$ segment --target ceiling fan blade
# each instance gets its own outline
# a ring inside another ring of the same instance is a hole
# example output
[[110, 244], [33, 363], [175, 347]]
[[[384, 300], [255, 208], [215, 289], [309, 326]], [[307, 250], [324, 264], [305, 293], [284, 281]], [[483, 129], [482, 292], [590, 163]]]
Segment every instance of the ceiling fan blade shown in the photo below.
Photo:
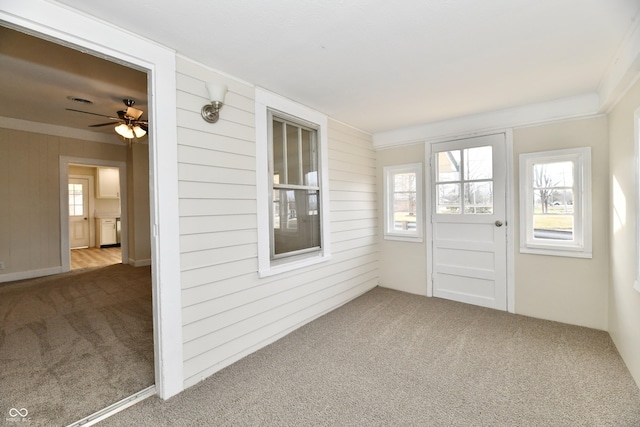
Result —
[[122, 122], [117, 121], [115, 122], [111, 122], [103, 123], [99, 124], [89, 125], [89, 127], [99, 127], [121, 123]]
[[74, 109], [66, 108], [66, 110], [76, 112], [87, 114], [89, 114], [104, 117], [111, 118], [111, 117], [106, 115], [89, 112], [85, 111], [79, 110]]
[[137, 122], [137, 125], [141, 128], [146, 132], [148, 132], [148, 123], [142, 122]]

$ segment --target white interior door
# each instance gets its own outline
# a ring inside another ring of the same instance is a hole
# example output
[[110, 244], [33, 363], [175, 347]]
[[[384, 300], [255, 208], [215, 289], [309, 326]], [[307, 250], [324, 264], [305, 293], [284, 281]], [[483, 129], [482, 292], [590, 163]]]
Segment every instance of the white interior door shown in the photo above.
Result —
[[70, 178], [68, 186], [69, 188], [69, 222], [70, 248], [77, 248], [88, 247], [90, 242], [89, 223], [88, 217], [89, 203], [89, 180], [81, 178]]
[[506, 213], [505, 209], [506, 181], [505, 134], [498, 134], [431, 144], [431, 166], [432, 278], [433, 296], [502, 310], [507, 310]]

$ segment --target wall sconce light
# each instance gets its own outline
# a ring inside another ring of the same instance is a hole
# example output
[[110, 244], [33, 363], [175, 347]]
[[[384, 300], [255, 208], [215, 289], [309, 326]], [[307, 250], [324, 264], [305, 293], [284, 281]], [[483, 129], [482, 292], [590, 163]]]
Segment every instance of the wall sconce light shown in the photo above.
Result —
[[207, 82], [205, 85], [209, 94], [210, 104], [206, 104], [202, 107], [201, 114], [204, 120], [210, 123], [216, 123], [219, 118], [219, 111], [224, 102], [225, 95], [227, 91], [227, 86], [223, 84], [214, 82]]

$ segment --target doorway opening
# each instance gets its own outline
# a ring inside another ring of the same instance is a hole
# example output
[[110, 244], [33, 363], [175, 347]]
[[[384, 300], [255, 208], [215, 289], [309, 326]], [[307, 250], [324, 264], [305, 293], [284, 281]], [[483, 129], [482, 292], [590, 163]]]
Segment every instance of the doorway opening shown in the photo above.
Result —
[[122, 235], [121, 218], [122, 212], [120, 196], [119, 169], [114, 167], [108, 167], [92, 165], [70, 164], [68, 168], [68, 188], [69, 192], [68, 201], [70, 264], [72, 270], [102, 267], [122, 263]]
[[[7, 281], [0, 289], [0, 334], [3, 338], [2, 359], [8, 361], [0, 377], [0, 389], [12, 391], [0, 397], [0, 407], [26, 408], [31, 419], [39, 424], [68, 424], [143, 390], [155, 389], [155, 353], [151, 250], [149, 149], [147, 144], [126, 145], [113, 134], [113, 125], [97, 137], [71, 123], [39, 122], [37, 113], [43, 104], [50, 105], [44, 98], [70, 85], [76, 88], [85, 87], [80, 83], [68, 82], [55, 72], [64, 50], [64, 63], [75, 63], [74, 55], [79, 55], [94, 66], [84, 68], [94, 70], [109, 61], [16, 31], [10, 37], [33, 41], [50, 53], [53, 64], [47, 64], [47, 54], [39, 55], [35, 63], [22, 58], [12, 62], [12, 55], [33, 51], [20, 44], [20, 51], [0, 51], [2, 64], [29, 68], [29, 73], [18, 73], [12, 83], [37, 86], [43, 92], [38, 103], [29, 104], [25, 95], [16, 111], [32, 111], [31, 116], [13, 117], [16, 127], [0, 129], [7, 138], [0, 138], [12, 163], [26, 157], [29, 161], [8, 171], [9, 182], [21, 183], [9, 195], [9, 206], [27, 215], [12, 213], [10, 227], [22, 231], [13, 233], [20, 245], [12, 240], [9, 247], [38, 256], [14, 276], [23, 280]], [[72, 252], [91, 250], [118, 252], [119, 262], [72, 269]], [[115, 171], [119, 180], [114, 198], [100, 194], [101, 170]], [[95, 85], [116, 92], [118, 83], [99, 82]], [[135, 70], [143, 75], [145, 99], [147, 91], [147, 72]], [[52, 263], [57, 268], [43, 269], [37, 263]], [[72, 81], [73, 70], [65, 70], [64, 77]], [[113, 93], [112, 98], [131, 97], [126, 93]], [[13, 30], [0, 26], [3, 36]], [[36, 76], [34, 82], [25, 81], [27, 76]], [[37, 77], [42, 70], [48, 73], [42, 78]], [[122, 91], [134, 90], [125, 86]]]

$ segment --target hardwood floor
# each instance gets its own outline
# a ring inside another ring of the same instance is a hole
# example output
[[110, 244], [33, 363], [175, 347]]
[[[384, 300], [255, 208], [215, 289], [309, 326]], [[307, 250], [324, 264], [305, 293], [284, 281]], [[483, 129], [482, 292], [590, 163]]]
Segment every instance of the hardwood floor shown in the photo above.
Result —
[[104, 266], [122, 263], [121, 247], [101, 248], [91, 247], [93, 248], [75, 249], [71, 250], [71, 269], [73, 270], [83, 268]]

